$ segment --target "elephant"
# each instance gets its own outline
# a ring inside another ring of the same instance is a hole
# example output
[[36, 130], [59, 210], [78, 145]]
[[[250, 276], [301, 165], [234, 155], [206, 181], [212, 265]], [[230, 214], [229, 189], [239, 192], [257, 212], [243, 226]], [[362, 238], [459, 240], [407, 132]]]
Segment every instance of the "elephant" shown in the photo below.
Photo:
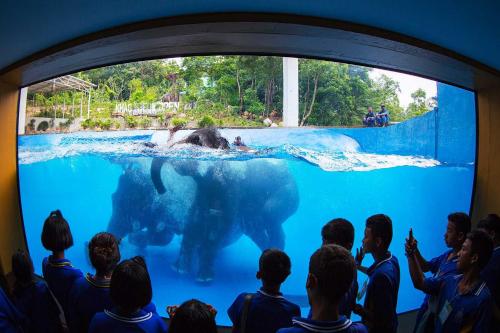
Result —
[[[199, 162], [194, 160], [172, 160], [156, 157], [151, 161], [150, 176], [141, 168], [127, 168], [119, 179], [117, 191], [112, 196], [113, 211], [108, 230], [119, 237], [129, 236], [129, 242], [142, 247], [149, 245], [167, 245], [175, 234], [182, 236], [178, 259], [172, 267], [181, 274], [191, 271], [194, 262], [198, 263], [197, 278], [198, 282], [210, 282], [214, 277], [213, 266], [216, 255], [220, 249], [233, 243], [242, 235], [246, 235], [262, 250], [273, 247], [283, 249], [285, 244], [285, 236], [282, 225], [298, 209], [299, 197], [296, 183], [285, 162], [271, 159], [253, 159], [245, 161], [226, 161], [220, 160]], [[206, 131], [194, 132], [189, 136], [197, 137], [194, 141], [210, 145], [211, 148], [220, 147], [224, 149], [224, 141], [211, 128]], [[184, 192], [173, 193], [177, 187], [184, 187]], [[161, 171], [164, 165], [168, 165], [167, 175]], [[183, 216], [175, 215], [180, 211], [184, 212]]]

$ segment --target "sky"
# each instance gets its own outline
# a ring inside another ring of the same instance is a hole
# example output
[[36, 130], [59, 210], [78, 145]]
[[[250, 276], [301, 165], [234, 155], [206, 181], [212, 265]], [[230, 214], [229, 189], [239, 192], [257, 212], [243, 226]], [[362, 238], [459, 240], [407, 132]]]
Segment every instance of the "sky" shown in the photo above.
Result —
[[396, 81], [400, 83], [399, 84], [401, 91], [398, 95], [400, 101], [400, 105], [405, 109], [412, 100], [411, 94], [417, 90], [417, 89], [422, 88], [426, 93], [427, 98], [433, 97], [437, 95], [437, 85], [436, 81], [426, 79], [411, 75], [379, 69], [374, 69], [370, 72], [370, 76], [373, 80], [377, 78], [384, 74]]

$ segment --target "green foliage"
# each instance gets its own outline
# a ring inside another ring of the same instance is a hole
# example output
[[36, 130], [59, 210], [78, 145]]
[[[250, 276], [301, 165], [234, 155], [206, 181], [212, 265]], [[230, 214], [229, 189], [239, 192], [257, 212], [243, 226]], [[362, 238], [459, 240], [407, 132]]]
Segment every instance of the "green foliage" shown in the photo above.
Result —
[[138, 127], [145, 128], [151, 127], [152, 123], [152, 122], [151, 118], [146, 116], [142, 116], [137, 119], [137, 123]]
[[181, 126], [183, 127], [187, 125], [188, 121], [187, 119], [183, 118], [172, 118], [171, 123], [174, 127], [177, 126]]
[[90, 118], [88, 118], [83, 121], [82, 120], [81, 124], [80, 124], [83, 129], [92, 129], [96, 127], [96, 121]]
[[124, 118], [126, 127], [131, 128], [136, 128], [138, 124], [138, 119], [136, 117], [129, 115], [125, 115]]
[[415, 92], [411, 93], [412, 101], [408, 106], [405, 113], [406, 118], [411, 118], [422, 115], [428, 111], [428, 109], [426, 105], [426, 92], [422, 89], [418, 88]]
[[[201, 56], [183, 58], [181, 66], [172, 60], [156, 60], [131, 63], [99, 68], [76, 74], [79, 78], [90, 81], [98, 87], [93, 89], [90, 110], [90, 120], [83, 122], [82, 127], [107, 129], [120, 127], [120, 123], [111, 120], [117, 103], [128, 103], [136, 108], [160, 101], [181, 101], [177, 114], [184, 114], [186, 119], [179, 117], [170, 120], [173, 125], [187, 125], [189, 119], [195, 122], [204, 123], [204, 117], [209, 115], [212, 121], [207, 121], [212, 125], [237, 126], [262, 126], [261, 119], [267, 117], [275, 110], [278, 117], [282, 114], [282, 93], [283, 78], [281, 57], [261, 56]], [[356, 126], [362, 124], [362, 119], [369, 105], [377, 112], [381, 104], [385, 104], [390, 113], [391, 121], [401, 121], [425, 113], [426, 98], [415, 92], [414, 100], [406, 111], [401, 107], [398, 98], [399, 86], [397, 82], [384, 75], [375, 80], [370, 78], [370, 68], [319, 60], [299, 59], [299, 120], [303, 125], [322, 126]], [[85, 116], [87, 109], [87, 96], [82, 92], [66, 92], [44, 94], [30, 93], [27, 100], [37, 109], [37, 115], [48, 117], [62, 117], [62, 105], [66, 105], [65, 117], [69, 117], [71, 106], [78, 117], [81, 99]], [[129, 128], [146, 128], [151, 126], [151, 118], [130, 116], [124, 116], [125, 126]], [[171, 111], [157, 116], [162, 125], [175, 113]]]
[[203, 128], [206, 127], [211, 127], [215, 125], [216, 123], [216, 121], [212, 116], [208, 115], [204, 115], [202, 119], [198, 121], [198, 125]]
[[46, 121], [42, 121], [42, 123], [41, 121], [37, 127], [37, 131], [46, 131], [49, 127], [49, 123]]

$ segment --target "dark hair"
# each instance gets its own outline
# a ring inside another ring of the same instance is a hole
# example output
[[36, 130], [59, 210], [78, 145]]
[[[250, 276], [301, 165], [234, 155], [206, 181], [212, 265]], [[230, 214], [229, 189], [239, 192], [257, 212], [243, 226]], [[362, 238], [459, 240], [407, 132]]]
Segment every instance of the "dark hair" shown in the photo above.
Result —
[[471, 243], [471, 250], [472, 254], [477, 254], [479, 259], [478, 260], [478, 266], [481, 271], [488, 263], [491, 257], [493, 250], [493, 242], [490, 236], [485, 232], [481, 230], [475, 230], [467, 234], [466, 239], [469, 239]]
[[500, 217], [496, 214], [488, 214], [487, 217], [479, 221], [477, 227], [479, 229], [484, 229], [488, 231], [494, 231], [495, 233], [495, 238], [500, 238]]
[[466, 213], [460, 212], [456, 212], [448, 215], [448, 220], [454, 224], [456, 229], [459, 232], [463, 232], [464, 236], [471, 231], [471, 221], [470, 217]]
[[32, 261], [30, 257], [26, 252], [22, 250], [18, 250], [15, 254], [13, 254], [11, 259], [12, 265], [12, 270], [16, 280], [14, 288], [14, 294], [16, 294], [26, 287], [34, 283], [35, 279], [34, 274], [34, 270]]
[[152, 296], [152, 290], [150, 277], [144, 260], [142, 257], [134, 257], [134, 258], [122, 261], [114, 270], [111, 277], [110, 296], [114, 303], [123, 311], [128, 314], [136, 310], [145, 306], [151, 302]]
[[42, 244], [47, 250], [54, 251], [63, 251], [69, 248], [73, 245], [73, 239], [69, 225], [63, 216], [60, 210], [56, 210], [51, 212], [44, 222], [41, 238]]
[[389, 216], [382, 214], [377, 214], [369, 217], [366, 222], [366, 227], [371, 229], [372, 234], [374, 238], [381, 237], [384, 249], [388, 249], [392, 240], [393, 233], [392, 226], [392, 222]]
[[261, 255], [259, 261], [259, 269], [262, 274], [262, 280], [267, 283], [275, 285], [283, 283], [290, 274], [291, 270], [291, 263], [290, 259], [286, 253], [278, 249], [266, 249]]
[[350, 251], [354, 242], [354, 228], [352, 224], [347, 220], [343, 218], [337, 218], [332, 220], [323, 226], [321, 233], [323, 239], [326, 243], [331, 244], [336, 244], [342, 246]]
[[324, 295], [330, 302], [338, 301], [348, 291], [352, 284], [355, 275], [356, 265], [350, 252], [346, 249], [338, 245], [331, 244], [323, 246], [319, 249], [311, 256], [309, 264], [309, 272], [316, 277], [320, 294]]
[[214, 316], [210, 311], [208, 306], [206, 304], [195, 299], [193, 299], [183, 303], [175, 312], [175, 314], [171, 320], [169, 329], [169, 333], [217, 333], [217, 329]]
[[102, 232], [95, 235], [91, 240], [88, 246], [90, 260], [93, 266], [99, 274], [103, 274], [107, 275], [111, 273], [116, 266], [120, 260], [120, 252], [118, 246], [118, 242], [114, 236], [110, 233]]

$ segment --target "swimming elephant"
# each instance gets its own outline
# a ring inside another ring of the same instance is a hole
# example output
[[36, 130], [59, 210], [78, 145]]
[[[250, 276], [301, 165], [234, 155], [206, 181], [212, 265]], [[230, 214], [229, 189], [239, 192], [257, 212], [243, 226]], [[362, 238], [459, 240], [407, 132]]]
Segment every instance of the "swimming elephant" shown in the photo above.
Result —
[[[195, 257], [198, 263], [197, 280], [205, 282], [213, 279], [213, 263], [218, 251], [222, 248], [234, 242], [244, 233], [262, 250], [273, 247], [283, 248], [286, 239], [281, 225], [296, 211], [299, 201], [297, 186], [285, 162], [269, 159], [256, 159], [245, 161], [221, 161], [171, 160], [155, 157], [151, 163], [149, 178], [143, 169], [139, 171], [133, 168], [126, 170], [120, 178], [117, 190], [113, 195], [113, 211], [108, 230], [119, 237], [129, 236], [129, 242], [139, 246], [156, 245], [167, 245], [175, 233], [183, 236], [178, 259], [173, 267], [181, 274], [191, 270]], [[185, 139], [176, 143], [191, 143], [199, 145], [225, 149], [227, 142], [214, 128], [195, 131]], [[162, 168], [165, 164], [169, 166], [166, 178], [162, 179]], [[175, 216], [174, 211], [184, 212], [184, 216]], [[185, 187], [184, 191], [173, 192], [179, 187]], [[164, 181], [168, 183], [165, 188]]]

